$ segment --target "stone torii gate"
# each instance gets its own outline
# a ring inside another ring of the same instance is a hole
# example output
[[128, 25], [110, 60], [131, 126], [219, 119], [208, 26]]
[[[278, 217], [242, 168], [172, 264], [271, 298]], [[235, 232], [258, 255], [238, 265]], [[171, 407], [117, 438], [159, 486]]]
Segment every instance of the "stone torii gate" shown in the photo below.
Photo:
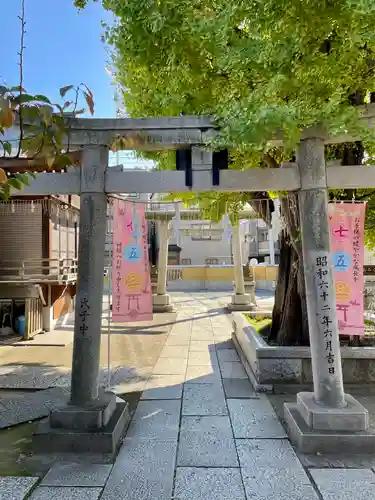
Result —
[[[303, 449], [305, 443], [313, 440], [318, 443], [345, 439], [349, 448], [373, 451], [375, 436], [367, 432], [369, 422], [368, 411], [352, 397], [344, 393], [329, 236], [327, 188], [367, 188], [375, 184], [375, 166], [345, 166], [325, 168], [324, 145], [328, 143], [349, 142], [357, 139], [346, 135], [330, 139], [319, 127], [304, 131], [297, 149], [297, 164], [280, 169], [256, 169], [244, 171], [223, 170], [220, 174], [220, 186], [214, 185], [209, 167], [211, 153], [201, 148], [207, 139], [218, 132], [208, 117], [177, 117], [154, 119], [70, 119], [70, 146], [77, 148], [83, 148], [83, 167], [63, 174], [42, 173], [24, 190], [23, 195], [80, 194], [80, 228], [77, 302], [75, 319], [70, 405], [51, 412], [48, 424], [41, 426], [34, 437], [35, 447], [45, 451], [69, 451], [114, 452], [129, 418], [126, 402], [116, 402], [115, 394], [99, 391], [99, 364], [107, 194], [116, 193], [152, 192], [163, 193], [190, 191], [205, 192], [215, 189], [223, 191], [299, 191], [303, 254], [313, 374], [314, 393], [299, 393], [296, 404], [285, 406], [285, 415], [291, 439]], [[118, 135], [125, 138], [129, 149], [157, 149], [193, 147], [192, 162], [193, 166], [191, 186], [186, 186], [184, 171], [124, 172], [108, 169], [108, 147]], [[327, 295], [323, 305], [315, 271], [324, 265], [326, 271]], [[331, 341], [330, 364], [326, 361], [323, 317], [329, 316]], [[368, 121], [375, 113], [371, 107], [362, 115]]]

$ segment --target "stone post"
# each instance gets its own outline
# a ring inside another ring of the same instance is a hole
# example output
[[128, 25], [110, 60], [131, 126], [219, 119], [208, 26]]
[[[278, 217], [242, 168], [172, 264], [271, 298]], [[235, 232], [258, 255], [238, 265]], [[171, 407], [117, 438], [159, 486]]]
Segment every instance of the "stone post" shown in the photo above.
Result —
[[245, 293], [243, 270], [242, 253], [241, 243], [240, 224], [233, 226], [232, 233], [232, 248], [234, 265], [235, 283], [235, 291], [236, 295], [244, 295]]
[[245, 286], [243, 270], [240, 226], [239, 223], [232, 227], [232, 250], [234, 267], [235, 285], [235, 292], [232, 298], [232, 302], [228, 306], [228, 310], [238, 311], [242, 310], [244, 311], [253, 309], [250, 300], [250, 296], [245, 293]]
[[105, 192], [105, 172], [108, 165], [108, 150], [104, 147], [85, 149], [83, 153], [83, 163], [81, 169], [80, 224], [79, 242], [78, 284], [76, 301], [70, 403], [64, 407], [52, 410], [47, 427], [42, 425], [35, 436], [36, 448], [42, 451], [84, 451], [114, 453], [118, 444], [124, 427], [129, 417], [127, 403], [116, 405], [116, 394], [99, 389], [99, 375], [102, 307], [104, 276], [107, 199]]
[[[301, 189], [299, 193], [299, 203], [300, 223], [302, 236], [303, 264], [305, 280], [314, 393], [302, 392], [297, 395], [297, 404], [285, 404], [285, 415], [291, 439], [304, 452], [335, 451], [343, 432], [350, 433], [365, 431], [368, 427], [368, 411], [352, 397], [344, 394], [338, 326], [336, 314], [336, 300], [330, 246], [330, 232], [328, 218], [328, 206], [326, 173], [324, 153], [324, 140], [322, 135], [315, 131], [300, 143], [297, 150], [297, 159], [301, 181]], [[344, 438], [343, 443], [350, 445]]]
[[104, 277], [106, 226], [107, 198], [104, 189], [104, 176], [108, 161], [108, 152], [105, 148], [100, 150], [90, 149], [84, 152], [83, 161], [83, 178], [81, 182], [79, 243], [78, 251], [79, 264], [77, 281], [78, 285], [76, 301], [72, 372], [71, 401], [72, 405], [80, 405], [97, 400], [99, 395], [98, 390], [101, 325], [101, 316], [103, 295]]
[[170, 297], [167, 293], [167, 280], [168, 258], [169, 236], [169, 220], [165, 219], [166, 220], [159, 220], [158, 223], [159, 248], [158, 259], [157, 291], [157, 292], [153, 297], [153, 312], [169, 312], [173, 310], [173, 306], [170, 302]]

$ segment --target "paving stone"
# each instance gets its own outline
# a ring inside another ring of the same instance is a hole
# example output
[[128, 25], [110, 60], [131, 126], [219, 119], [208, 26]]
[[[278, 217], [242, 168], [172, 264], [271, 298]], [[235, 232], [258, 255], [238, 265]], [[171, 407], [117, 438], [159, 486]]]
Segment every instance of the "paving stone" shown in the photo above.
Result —
[[285, 468], [256, 467], [251, 469], [245, 468], [241, 469], [244, 487], [248, 498], [252, 500], [318, 500], [318, 497], [305, 472], [302, 467], [289, 469]]
[[44, 478], [41, 484], [43, 486], [85, 487], [104, 487], [112, 468], [112, 465], [100, 464], [91, 464], [69, 463], [55, 463]]
[[137, 382], [131, 381], [115, 384], [116, 385], [111, 384], [111, 390], [120, 395], [123, 394], [128, 394], [136, 392], [143, 392], [147, 382], [146, 380], [142, 380]]
[[231, 326], [231, 315], [219, 314], [221, 315], [212, 316], [211, 319], [211, 323], [213, 327], [222, 328], [226, 326], [230, 328]]
[[182, 409], [182, 415], [191, 415], [195, 416], [210, 415], [228, 415], [228, 413], [223, 390], [221, 384], [186, 384], [184, 389]]
[[[148, 379], [153, 370], [153, 366], [131, 367], [133, 366], [126, 367], [120, 366], [122, 367], [116, 367], [112, 369], [111, 378], [111, 384], [114, 385], [147, 382]], [[101, 383], [107, 383], [108, 377], [107, 370], [101, 370], [100, 379], [99, 379]]]
[[188, 354], [189, 348], [188, 346], [165, 346], [162, 350], [160, 354], [160, 358], [188, 358]]
[[0, 367], [0, 389], [46, 389], [54, 386], [54, 384], [61, 376], [65, 375], [68, 370], [63, 368], [47, 366], [17, 365], [8, 365]]
[[153, 374], [164, 375], [177, 375], [181, 374], [184, 375], [186, 371], [187, 363], [187, 359], [183, 359], [175, 358], [171, 359], [165, 358], [159, 358], [153, 370]]
[[94, 500], [98, 500], [102, 491], [102, 488], [88, 488], [66, 487], [40, 487], [35, 490], [35, 492], [31, 495], [30, 500]]
[[[110, 369], [110, 378], [111, 388], [112, 388], [121, 393], [127, 392], [131, 392], [135, 390], [135, 384], [137, 384], [137, 390], [143, 390], [142, 382], [145, 382], [147, 377], [152, 370], [152, 367], [131, 367], [115, 366]], [[56, 387], [70, 387], [71, 383], [71, 373], [67, 373], [59, 378], [53, 385]], [[101, 367], [99, 374], [99, 385], [102, 387], [107, 387], [108, 381], [108, 370]]]
[[184, 376], [178, 375], [152, 375], [146, 385], [141, 398], [143, 400], [148, 400], [181, 399], [182, 395], [182, 391], [184, 379]]
[[177, 441], [144, 440], [130, 439], [126, 438], [117, 458], [111, 474], [104, 490], [101, 500], [118, 500], [122, 499], [131, 500], [169, 500], [172, 495], [175, 461], [177, 445]]
[[220, 373], [218, 367], [214, 366], [188, 366], [186, 373], [186, 383], [193, 384], [204, 384], [221, 383], [221, 378]]
[[23, 477], [9, 476], [0, 477], [0, 500], [23, 500], [26, 496], [38, 482], [40, 478], [34, 477]]
[[238, 463], [236, 450], [229, 418], [225, 416], [213, 416], [191, 417], [182, 417], [180, 435], [177, 463], [178, 466], [205, 467], [238, 467]]
[[232, 379], [234, 378], [227, 379], [223, 378], [223, 384], [226, 398], [245, 399], [256, 399], [259, 397], [254, 390], [251, 382], [247, 379]]
[[59, 377], [53, 384], [54, 387], [61, 387], [70, 388], [71, 384], [71, 372], [69, 372]]
[[192, 328], [191, 321], [189, 325], [188, 322], [186, 322], [179, 324], [175, 324], [171, 329], [169, 333], [170, 336], [177, 335], [186, 336], [190, 336]]
[[241, 478], [240, 470], [232, 468], [193, 468], [185, 467], [183, 468], [177, 468], [176, 473], [174, 500], [246, 500]]
[[300, 470], [302, 467], [297, 457], [297, 456], [288, 440], [274, 439], [236, 439], [236, 445], [241, 468], [249, 468], [253, 470], [260, 467], [269, 468], [276, 468], [295, 469]]
[[[183, 332], [185, 333], [178, 333], [177, 332], [169, 334], [168, 339], [172, 339], [179, 340], [183, 342], [185, 341], [185, 342], [189, 343], [191, 339], [191, 333]], [[181, 345], [183, 345], [182, 343]]]
[[169, 335], [164, 346], [189, 346], [190, 342], [190, 336], [170, 335]]
[[236, 438], [267, 438], [271, 439], [278, 438], [287, 438], [286, 433], [272, 407], [268, 400], [264, 399], [228, 399], [227, 403], [232, 423], [234, 434]]
[[227, 362], [239, 362], [240, 360], [238, 355], [235, 349], [219, 349], [217, 353], [218, 359], [220, 363]]
[[228, 327], [220, 328], [215, 327], [213, 328], [213, 332], [215, 337], [226, 337], [229, 339], [231, 338], [232, 334], [232, 328]]
[[0, 409], [0, 428], [4, 428], [44, 417], [48, 415], [51, 410], [68, 402], [69, 397], [68, 390], [63, 388], [51, 388], [44, 390], [35, 392], [31, 392], [22, 396], [23, 397], [2, 400], [2, 406]]
[[190, 351], [188, 359], [188, 366], [201, 366], [208, 365], [216, 366], [218, 365], [218, 361], [216, 353], [214, 350], [210, 351]]
[[162, 440], [177, 439], [178, 435], [181, 404], [179, 400], [162, 400], [158, 401], [140, 401], [127, 433], [127, 437], [133, 437], [141, 439], [158, 439]]
[[229, 362], [225, 361], [218, 364], [220, 364], [220, 368], [222, 375], [223, 378], [235, 378], [248, 379], [247, 373], [246, 372], [241, 362]]
[[369, 469], [310, 469], [310, 472], [324, 500], [368, 500], [374, 497], [375, 483], [375, 474]]
[[191, 340], [189, 348], [189, 352], [197, 352], [201, 351], [208, 352], [215, 352], [215, 343], [210, 340], [195, 341]]
[[194, 329], [193, 327], [191, 338], [192, 341], [211, 340], [213, 344], [214, 342], [214, 337], [212, 329], [208, 330], [204, 329]]

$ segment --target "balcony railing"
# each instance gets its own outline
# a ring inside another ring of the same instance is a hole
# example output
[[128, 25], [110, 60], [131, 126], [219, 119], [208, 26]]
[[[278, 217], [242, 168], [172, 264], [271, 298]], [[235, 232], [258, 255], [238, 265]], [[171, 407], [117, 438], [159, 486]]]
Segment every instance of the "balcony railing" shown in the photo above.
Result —
[[32, 283], [49, 282], [67, 283], [76, 281], [78, 269], [78, 259], [68, 258], [63, 259], [53, 258], [51, 259], [26, 259], [18, 262], [14, 261], [0, 261], [0, 283]]

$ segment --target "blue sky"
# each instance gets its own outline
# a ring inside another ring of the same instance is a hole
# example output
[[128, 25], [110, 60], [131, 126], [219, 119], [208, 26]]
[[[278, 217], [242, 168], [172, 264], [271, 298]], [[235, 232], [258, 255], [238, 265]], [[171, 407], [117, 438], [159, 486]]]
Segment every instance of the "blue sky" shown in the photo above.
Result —
[[[109, 57], [100, 38], [102, 33], [101, 21], [111, 21], [111, 15], [102, 8], [100, 2], [91, 4], [80, 13], [73, 5], [73, 0], [26, 0], [26, 32], [24, 59], [24, 86], [28, 92], [43, 94], [56, 102], [60, 102], [58, 89], [64, 85], [84, 83], [90, 88], [94, 95], [96, 110], [95, 117], [115, 117], [114, 88], [109, 77], [104, 70]], [[5, 82], [10, 85], [17, 85], [19, 81], [18, 54], [20, 41], [20, 22], [17, 16], [21, 13], [21, 0], [0, 0], [2, 25], [0, 32], [1, 62], [0, 67], [0, 83]]]

